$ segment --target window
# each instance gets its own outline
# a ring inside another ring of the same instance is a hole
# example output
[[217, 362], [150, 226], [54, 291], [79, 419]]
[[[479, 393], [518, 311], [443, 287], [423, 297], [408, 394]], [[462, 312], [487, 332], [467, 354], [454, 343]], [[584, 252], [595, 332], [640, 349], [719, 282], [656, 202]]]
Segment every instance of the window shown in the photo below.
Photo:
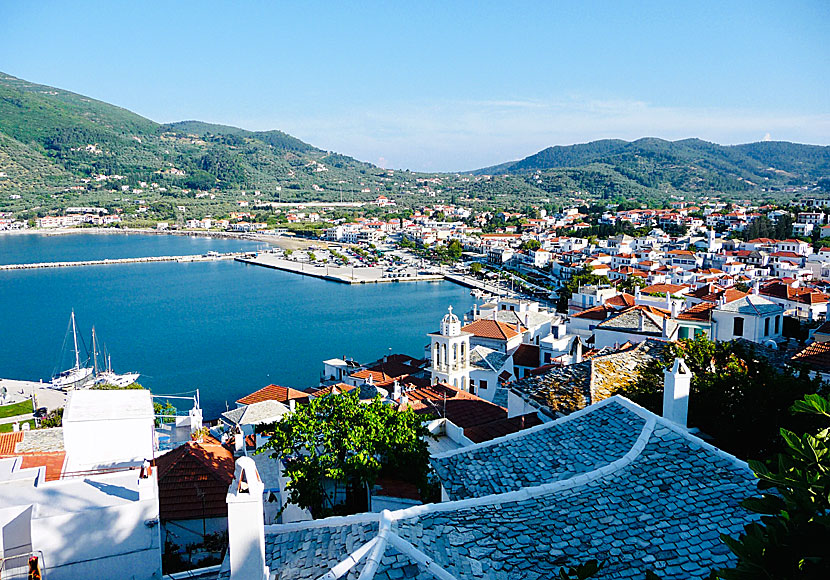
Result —
[[485, 380], [480, 380], [480, 388], [486, 390], [488, 387], [487, 381]]
[[780, 326], [781, 316], [779, 315], [780, 316], [776, 316], [775, 320], [774, 329], [775, 334], [778, 334], [780, 330]]
[[769, 335], [770, 327], [770, 318], [766, 318], [764, 324], [764, 336], [768, 336]]
[[545, 354], [544, 352], [544, 362], [545, 364], [549, 364], [551, 361], [551, 353], [546, 352]]
[[733, 322], [733, 336], [738, 337], [743, 336], [744, 324], [744, 319], [741, 317], [736, 317]]

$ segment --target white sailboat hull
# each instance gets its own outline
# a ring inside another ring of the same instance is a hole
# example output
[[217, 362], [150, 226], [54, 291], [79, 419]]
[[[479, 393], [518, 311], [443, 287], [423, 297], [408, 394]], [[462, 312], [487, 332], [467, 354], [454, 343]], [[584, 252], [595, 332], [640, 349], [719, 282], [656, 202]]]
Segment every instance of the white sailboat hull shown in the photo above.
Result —
[[109, 371], [105, 371], [100, 373], [92, 380], [87, 383], [86, 387], [91, 387], [97, 385], [105, 385], [119, 387], [126, 387], [136, 382], [140, 375], [140, 373], [131, 373], [119, 374]]
[[51, 380], [51, 387], [57, 389], [66, 389], [79, 387], [85, 384], [93, 373], [93, 369], [81, 367], [82, 368], [75, 368], [62, 372]]

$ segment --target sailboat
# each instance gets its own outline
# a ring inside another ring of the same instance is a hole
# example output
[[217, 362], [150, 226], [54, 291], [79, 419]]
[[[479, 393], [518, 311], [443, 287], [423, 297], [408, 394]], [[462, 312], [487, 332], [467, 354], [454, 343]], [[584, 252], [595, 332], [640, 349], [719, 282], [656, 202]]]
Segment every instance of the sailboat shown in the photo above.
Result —
[[[72, 332], [74, 344], [75, 364], [72, 368], [59, 373], [52, 378], [51, 383], [52, 388], [59, 389], [69, 389], [84, 385], [93, 373], [93, 369], [81, 365], [74, 312], [73, 309], [70, 319], [70, 325]], [[69, 331], [68, 327], [67, 336]]]
[[83, 386], [87, 388], [98, 385], [103, 385], [119, 387], [126, 387], [136, 382], [141, 373], [133, 373], [117, 374], [112, 369], [111, 360], [111, 356], [107, 353], [106, 358], [107, 363], [105, 368], [99, 371], [98, 366], [98, 357], [99, 351], [97, 338], [94, 325], [92, 331], [93, 365], [93, 371], [91, 379]]

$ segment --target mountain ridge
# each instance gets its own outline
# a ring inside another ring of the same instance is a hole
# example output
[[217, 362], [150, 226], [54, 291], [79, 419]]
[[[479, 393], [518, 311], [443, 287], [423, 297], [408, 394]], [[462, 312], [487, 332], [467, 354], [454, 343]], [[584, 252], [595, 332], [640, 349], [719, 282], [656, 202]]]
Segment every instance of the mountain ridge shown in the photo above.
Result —
[[[200, 207], [199, 212], [214, 212], [205, 201], [196, 202], [196, 192], [253, 192], [267, 201], [370, 201], [380, 194], [396, 196], [407, 206], [461, 198], [499, 205], [564, 202], [575, 196], [603, 200], [632, 200], [657, 204], [669, 194], [782, 196], [820, 186], [830, 192], [830, 147], [782, 142], [764, 142], [727, 146], [692, 138], [672, 141], [651, 137], [630, 141], [607, 139], [573, 145], [549, 147], [525, 158], [473, 171], [454, 173], [423, 173], [384, 169], [342, 154], [325, 151], [279, 130], [253, 131], [227, 125], [190, 120], [161, 124], [113, 104], [0, 73], [0, 210], [19, 212], [36, 206], [40, 212], [65, 206], [97, 203], [114, 207], [125, 190], [153, 193], [156, 199], [175, 198]], [[154, 192], [146, 192], [143, 183], [153, 184]], [[226, 197], [223, 209], [237, 202]]]

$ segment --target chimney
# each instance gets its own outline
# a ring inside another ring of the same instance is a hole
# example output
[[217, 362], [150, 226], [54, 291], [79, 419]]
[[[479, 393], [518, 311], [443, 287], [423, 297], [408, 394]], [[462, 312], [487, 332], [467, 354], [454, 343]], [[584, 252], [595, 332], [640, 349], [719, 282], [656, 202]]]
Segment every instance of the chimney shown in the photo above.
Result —
[[195, 432], [202, 428], [203, 424], [203, 419], [202, 410], [199, 408], [194, 406], [189, 412], [190, 426], [191, 433]]
[[288, 403], [289, 411], [293, 413], [296, 409], [296, 400], [292, 398], [288, 400]]
[[683, 427], [687, 427], [688, 407], [688, 401], [692, 374], [682, 358], [675, 358], [672, 368], [664, 370], [663, 417]]
[[759, 290], [760, 284], [759, 280], [756, 279], [753, 283], [752, 289], [751, 293], [754, 295], [759, 295]]
[[402, 390], [401, 391], [401, 386], [398, 380], [394, 381], [393, 389], [393, 393], [392, 398], [397, 401], [401, 398]]
[[639, 316], [638, 321], [638, 329], [641, 333], [644, 329], [644, 314], [641, 310], [639, 311], [638, 312]]
[[583, 358], [583, 350], [581, 338], [577, 337], [575, 339], [576, 344], [575, 345], [575, 351], [573, 360], [573, 364], [577, 364], [582, 362]]
[[263, 499], [264, 486], [257, 471], [254, 461], [248, 457], [241, 457], [236, 462], [234, 478], [230, 485], [226, 498], [228, 509], [228, 530], [230, 573], [230, 580], [268, 580], [269, 571], [265, 563], [265, 553]]
[[664, 339], [668, 339], [668, 321], [669, 317], [664, 317], [662, 320], [662, 338]]
[[234, 429], [234, 448], [235, 454], [244, 454], [245, 450], [245, 437], [241, 427], [237, 425]]

